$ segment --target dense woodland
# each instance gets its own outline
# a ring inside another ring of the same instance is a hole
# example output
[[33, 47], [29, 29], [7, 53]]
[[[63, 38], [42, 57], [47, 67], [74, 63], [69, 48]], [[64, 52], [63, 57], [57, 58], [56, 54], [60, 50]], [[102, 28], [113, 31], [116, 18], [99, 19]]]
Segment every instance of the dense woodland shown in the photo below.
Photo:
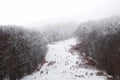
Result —
[[0, 26], [0, 46], [1, 44], [0, 49], [0, 80], [3, 80], [5, 78], [9, 78], [7, 79], [14, 80], [19, 79], [28, 74], [30, 74], [34, 71], [44, 58], [46, 54], [47, 51], [46, 42], [45, 43], [40, 33], [28, 30], [25, 29], [20, 27], [15, 26], [11, 26], [7, 25], [9, 26]]
[[10, 80], [18, 80], [27, 75], [31, 74], [37, 69], [39, 65], [43, 63], [45, 57], [47, 52], [47, 44], [51, 43], [56, 41], [63, 40], [74, 37], [77, 37], [78, 44], [77, 45], [79, 53], [79, 54], [84, 53], [88, 56], [92, 58], [95, 63], [99, 66], [99, 69], [104, 70], [110, 75], [114, 77], [119, 79], [120, 75], [120, 18], [119, 16], [115, 16], [113, 17], [107, 18], [95, 21], [90, 21], [83, 23], [80, 24], [78, 28], [77, 27], [77, 26], [70, 24], [69, 26], [67, 25], [61, 25], [64, 27], [56, 27], [59, 25], [54, 25], [54, 27], [48, 28], [42, 31], [36, 31], [28, 29], [23, 28], [20, 26], [10, 25], [2, 26], [1, 24], [0, 29], [0, 76], [0, 80], [4, 80], [6, 78]]
[[105, 70], [108, 74], [116, 78], [120, 79], [120, 18], [119, 16], [115, 16], [115, 17], [108, 18], [96, 21], [89, 21], [80, 25], [76, 32], [76, 34], [78, 37], [78, 42], [77, 46], [79, 46], [79, 49], [77, 49], [81, 52], [79, 53], [84, 53], [87, 55], [85, 56], [90, 56], [96, 63], [99, 67], [99, 69]]
[[[49, 28], [44, 29], [46, 30], [40, 31], [27, 29], [22, 27], [23, 26], [8, 25], [2, 26], [1, 24], [0, 29], [0, 63], [0, 80], [4, 80], [6, 78], [12, 80], [14, 80], [18, 79], [18, 80], [26, 75], [32, 74], [38, 67], [39, 65], [44, 63], [45, 61], [44, 59], [47, 52], [47, 44], [50, 43], [61, 40], [64, 40], [69, 38], [73, 36], [73, 32], [75, 31], [69, 29], [72, 29], [70, 28], [64, 28], [64, 31], [62, 28], [54, 26], [55, 27]], [[72, 32], [72, 33], [68, 33], [68, 32]]]
[[76, 35], [74, 33], [78, 27], [78, 24], [70, 23], [66, 23], [68, 24], [59, 24], [47, 25], [43, 31], [41, 32], [44, 38], [44, 39], [47, 43], [51, 43], [56, 41], [65, 40], [73, 37]]

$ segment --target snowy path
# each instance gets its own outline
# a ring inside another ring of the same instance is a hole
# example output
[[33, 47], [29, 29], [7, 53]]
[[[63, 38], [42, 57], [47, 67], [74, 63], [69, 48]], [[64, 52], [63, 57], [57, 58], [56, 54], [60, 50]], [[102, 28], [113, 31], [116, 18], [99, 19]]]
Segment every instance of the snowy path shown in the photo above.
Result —
[[73, 45], [77, 43], [76, 42], [75, 39], [70, 39], [68, 40], [57, 42], [53, 44], [48, 45], [49, 50], [48, 51], [47, 55], [46, 56], [46, 61], [47, 61], [43, 66], [40, 71], [34, 73], [34, 74], [27, 76], [20, 80], [105, 80], [107, 79], [103, 76], [96, 76], [96, 74], [98, 71], [94, 69], [90, 70], [91, 69], [80, 68], [76, 62], [82, 63], [82, 59], [78, 59], [77, 53], [76, 55], [72, 55], [69, 51], [69, 50], [71, 46], [69, 45]]

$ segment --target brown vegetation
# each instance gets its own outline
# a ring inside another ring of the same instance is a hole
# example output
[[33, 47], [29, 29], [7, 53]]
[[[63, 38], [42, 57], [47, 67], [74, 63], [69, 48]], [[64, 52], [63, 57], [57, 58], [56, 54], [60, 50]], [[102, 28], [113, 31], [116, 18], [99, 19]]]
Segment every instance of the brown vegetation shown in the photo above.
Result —
[[26, 30], [20, 27], [8, 26], [0, 26], [0, 80], [4, 80], [5, 77], [11, 80], [15, 80], [18, 79], [18, 80], [24, 76], [32, 73], [37, 69], [39, 63], [40, 64], [44, 58], [46, 54], [46, 50], [47, 50], [45, 43], [41, 35], [37, 32]]
[[[81, 44], [76, 45], [76, 47], [79, 45], [78, 51], [81, 53], [85, 53], [85, 54], [87, 57], [86, 59], [89, 59], [88, 56], [89, 58], [90, 56], [90, 60], [87, 60], [91, 63], [90, 64], [96, 65], [97, 64], [100, 68], [101, 69], [105, 70], [108, 74], [119, 80], [120, 80], [120, 26], [118, 22], [119, 22], [119, 18], [117, 23], [117, 19], [116, 22], [108, 22], [104, 23], [100, 22], [100, 24], [98, 25], [99, 22], [98, 22], [91, 24], [90, 23], [87, 25], [93, 29], [89, 30], [84, 28], [81, 32], [81, 29], [78, 35], [78, 39], [79, 43], [81, 42]], [[101, 27], [98, 28], [97, 26], [98, 26], [101, 25], [103, 26]], [[94, 63], [95, 61], [95, 64]]]

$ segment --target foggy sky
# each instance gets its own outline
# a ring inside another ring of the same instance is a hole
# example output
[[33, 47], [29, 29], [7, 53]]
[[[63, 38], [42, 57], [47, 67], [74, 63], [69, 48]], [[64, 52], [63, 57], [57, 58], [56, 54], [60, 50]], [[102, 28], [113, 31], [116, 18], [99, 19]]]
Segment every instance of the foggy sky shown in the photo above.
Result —
[[120, 13], [120, 0], [0, 0], [0, 24], [7, 25], [5, 24], [10, 24], [23, 25], [29, 27], [29, 25], [34, 26], [34, 25], [38, 26], [44, 24], [64, 22], [73, 22], [77, 21], [80, 22], [88, 20], [97, 19], [114, 15], [119, 15]]

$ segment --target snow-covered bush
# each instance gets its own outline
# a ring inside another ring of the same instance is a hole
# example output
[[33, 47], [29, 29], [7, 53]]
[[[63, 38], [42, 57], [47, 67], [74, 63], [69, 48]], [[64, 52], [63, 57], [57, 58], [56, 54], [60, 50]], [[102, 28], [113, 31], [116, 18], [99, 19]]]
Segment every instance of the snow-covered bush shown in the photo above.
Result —
[[25, 75], [30, 74], [36, 69], [39, 63], [41, 63], [41, 62], [45, 56], [46, 55], [46, 51], [47, 51], [46, 45], [40, 33], [36, 32], [21, 28], [22, 27], [13, 26], [7, 25], [9, 26], [0, 26], [0, 80], [3, 80], [3, 78], [7, 77], [8, 79], [13, 80], [19, 79]]
[[92, 57], [96, 63], [97, 64], [98, 64], [101, 69], [105, 70], [108, 74], [113, 76], [114, 77], [120, 77], [120, 63], [119, 65], [120, 59], [120, 18], [118, 17], [114, 17], [107, 19], [98, 21], [94, 21], [90, 22], [92, 21], [82, 24], [81, 23], [82, 27], [80, 26], [78, 30], [77, 31], [78, 41], [80, 44], [79, 43], [79, 48], [78, 50], [82, 53], [86, 53], [86, 55]]

